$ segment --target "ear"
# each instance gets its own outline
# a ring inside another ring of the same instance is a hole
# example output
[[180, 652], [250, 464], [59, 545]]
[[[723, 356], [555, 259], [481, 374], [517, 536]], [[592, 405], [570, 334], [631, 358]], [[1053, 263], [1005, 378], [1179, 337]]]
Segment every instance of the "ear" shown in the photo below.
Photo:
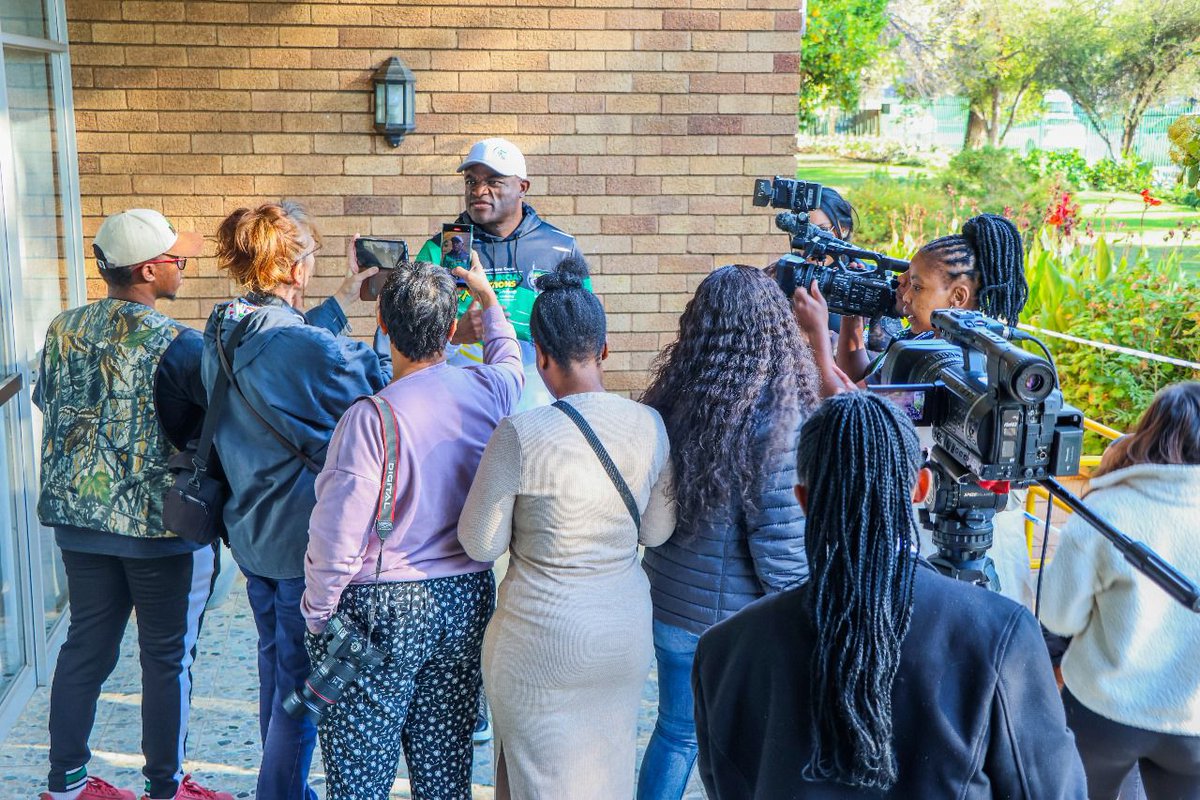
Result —
[[[451, 323], [447, 335], [447, 341], [450, 341], [455, 335], [457, 330], [458, 324], [457, 317], [451, 321]], [[382, 326], [382, 319], [381, 324]], [[385, 331], [386, 334], [386, 328]]]
[[600, 355], [600, 360], [603, 361], [607, 359], [609, 355], [609, 350], [607, 342], [605, 342], [602, 348]]
[[537, 367], [544, 371], [550, 370], [551, 362], [549, 357], [535, 341], [535, 362]]
[[807, 502], [808, 494], [807, 487], [803, 485], [798, 484], [794, 486], [794, 493], [797, 500], [803, 511], [807, 514]]
[[[387, 327], [384, 321], [382, 316], [381, 309], [377, 309], [377, 316], [378, 326], [386, 336], [388, 334]], [[453, 326], [451, 329], [450, 336], [453, 336]]]
[[530, 181], [522, 179], [520, 182], [520, 193], [523, 197], [529, 190], [530, 186]]
[[294, 262], [291, 266], [289, 275], [291, 284], [300, 284], [303, 276], [303, 268], [300, 262]]
[[142, 282], [149, 283], [154, 283], [156, 276], [156, 267], [160, 265], [144, 263], [133, 269], [134, 278], [139, 278]]
[[973, 293], [971, 289], [962, 282], [957, 282], [950, 288], [949, 295], [950, 308], [965, 308], [970, 305], [973, 298]]
[[913, 503], [923, 503], [928, 496], [933, 484], [933, 474], [929, 468], [923, 467], [918, 471], [917, 479], [912, 492], [912, 499]]

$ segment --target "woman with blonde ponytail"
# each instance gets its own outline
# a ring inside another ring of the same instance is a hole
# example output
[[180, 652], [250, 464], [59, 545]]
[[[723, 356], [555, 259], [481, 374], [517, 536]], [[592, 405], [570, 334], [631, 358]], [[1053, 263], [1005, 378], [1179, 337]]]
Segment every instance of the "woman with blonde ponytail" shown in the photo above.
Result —
[[[313, 721], [292, 719], [280, 703], [307, 678], [311, 667], [304, 645], [305, 623], [301, 611], [309, 518], [315, 503], [314, 483], [337, 421], [358, 396], [373, 394], [390, 382], [392, 371], [387, 340], [377, 332], [375, 348], [349, 337], [346, 310], [358, 298], [360, 284], [377, 269], [358, 270], [349, 246], [347, 274], [335, 295], [305, 312], [304, 295], [314, 274], [321, 237], [302, 206], [287, 201], [236, 210], [222, 222], [217, 235], [217, 266], [244, 290], [238, 298], [215, 306], [205, 329], [202, 371], [211, 409], [219, 391], [226, 396], [214, 438], [232, 492], [223, 512], [231, 549], [247, 580], [247, 591], [259, 634], [260, 720], [263, 754], [256, 795], [261, 800], [315, 800], [316, 794], [306, 782], [317, 733]], [[218, 377], [224, 371], [232, 376], [226, 388], [219, 386]]]

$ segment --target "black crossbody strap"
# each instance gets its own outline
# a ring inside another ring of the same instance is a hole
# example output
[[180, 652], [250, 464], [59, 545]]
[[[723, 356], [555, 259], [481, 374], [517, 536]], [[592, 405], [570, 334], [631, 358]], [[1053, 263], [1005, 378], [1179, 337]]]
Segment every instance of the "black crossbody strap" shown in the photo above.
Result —
[[[199, 488], [199, 475], [208, 470], [217, 423], [228, 399], [228, 379], [223, 369], [216, 376], [211, 399], [206, 410], [201, 432], [192, 461], [195, 471], [190, 482], [194, 490]], [[246, 331], [249, 317], [245, 317], [235, 328], [230, 337], [231, 347], [236, 348]], [[222, 320], [218, 318], [216, 332], [217, 342], [222, 340]]]
[[591, 427], [580, 413], [574, 407], [562, 400], [558, 400], [552, 405], [563, 412], [580, 430], [602, 464], [610, 479], [618, 491], [627, 509], [635, 524], [635, 528], [640, 531], [640, 515], [635, 498], [607, 451]]
[[[271, 433], [275, 439], [302, 462], [307, 469], [314, 473], [321, 472], [321, 466], [308, 456], [266, 420], [257, 410], [241, 390], [233, 374], [226, 346], [222, 344], [218, 331], [217, 350], [223, 372], [232, 388], [237, 392], [251, 413], [267, 431]], [[232, 352], [236, 344], [231, 338], [228, 349]], [[244, 324], [248, 316], [239, 324]]]

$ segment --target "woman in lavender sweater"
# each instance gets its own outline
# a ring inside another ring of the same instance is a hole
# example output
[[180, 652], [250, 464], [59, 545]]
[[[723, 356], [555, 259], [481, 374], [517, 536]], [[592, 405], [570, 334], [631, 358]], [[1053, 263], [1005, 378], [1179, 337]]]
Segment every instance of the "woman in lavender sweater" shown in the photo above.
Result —
[[462, 368], [446, 364], [443, 352], [456, 327], [456, 289], [449, 270], [423, 262], [393, 271], [380, 296], [380, 321], [391, 342], [395, 380], [378, 393], [397, 422], [394, 528], [382, 544], [374, 529], [385, 461], [380, 414], [372, 402], [358, 402], [344, 414], [332, 438], [326, 464], [316, 483], [317, 505], [311, 517], [302, 608], [310, 631], [307, 643], [314, 664], [322, 660], [331, 637], [323, 632], [334, 613], [360, 633], [366, 633], [368, 600], [373, 597], [376, 615], [371, 644], [385, 654], [381, 667], [364, 671], [320, 721], [319, 736], [326, 767], [328, 800], [388, 797], [403, 746], [414, 798], [469, 797], [473, 731], [480, 685], [480, 653], [484, 630], [494, 608], [494, 582], [489, 562], [472, 560], [457, 539], [458, 518], [485, 446], [495, 427], [517, 405], [523, 381], [520, 351], [514, 334], [475, 256], [471, 272], [455, 269], [483, 308], [484, 364]]

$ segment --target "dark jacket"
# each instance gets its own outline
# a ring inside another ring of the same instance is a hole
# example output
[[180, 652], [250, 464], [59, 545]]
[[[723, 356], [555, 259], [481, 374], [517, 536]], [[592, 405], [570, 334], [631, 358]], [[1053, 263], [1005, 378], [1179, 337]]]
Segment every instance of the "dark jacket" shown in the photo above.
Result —
[[[522, 203], [523, 217], [517, 228], [507, 237], [501, 239], [478, 226], [474, 227], [472, 249], [478, 253], [483, 267], [493, 285], [507, 273], [513, 273], [519, 277], [520, 284], [531, 290], [535, 288], [533, 282], [538, 275], [552, 271], [559, 262], [570, 256], [582, 257], [574, 237], [540, 218], [532, 206]], [[441, 265], [441, 236], [439, 232], [426, 242], [418, 254], [417, 259]], [[474, 224], [468, 213], [464, 211], [455, 221], [461, 224]]]
[[[748, 513], [735, 498], [726, 514], [703, 520], [692, 532], [678, 529], [666, 544], [646, 550], [642, 565], [649, 576], [655, 620], [699, 634], [766, 594], [793, 588], [807, 579], [808, 571], [804, 545], [804, 514], [794, 495], [797, 434], [788, 447], [770, 457], [762, 479], [759, 507], [755, 513]], [[755, 446], [761, 453], [765, 448], [769, 430], [765, 425], [756, 437]]]
[[[244, 314], [253, 316], [232, 360], [232, 369], [240, 387], [257, 412], [306, 455], [321, 465], [337, 421], [358, 397], [375, 393], [391, 381], [391, 358], [385, 340], [377, 334], [375, 348], [341, 334], [347, 319], [333, 297], [303, 315], [277, 298], [255, 296], [250, 303], [241, 299], [216, 305], [205, 329], [202, 372], [205, 385], [211, 394], [220, 365], [216, 349], [217, 320], [223, 316], [222, 331], [226, 341]], [[303, 577], [310, 515], [315, 505], [315, 474], [281, 444], [246, 407], [241, 397], [233, 390], [218, 425], [214, 441], [233, 494], [223, 510], [231, 549], [238, 564], [255, 575], [275, 579]]]
[[699, 642], [693, 672], [700, 769], [710, 800], [870, 798], [924, 798], [1061, 800], [1086, 798], [1085, 780], [1036, 620], [1022, 607], [998, 594], [943, 577], [922, 561], [915, 578], [913, 619], [904, 644], [891, 699], [899, 782], [888, 792], [858, 790], [834, 783], [807, 783], [801, 776], [811, 754], [811, 709], [807, 673], [816, 634], [806, 610], [812, 585], [764, 599], [709, 631]]

